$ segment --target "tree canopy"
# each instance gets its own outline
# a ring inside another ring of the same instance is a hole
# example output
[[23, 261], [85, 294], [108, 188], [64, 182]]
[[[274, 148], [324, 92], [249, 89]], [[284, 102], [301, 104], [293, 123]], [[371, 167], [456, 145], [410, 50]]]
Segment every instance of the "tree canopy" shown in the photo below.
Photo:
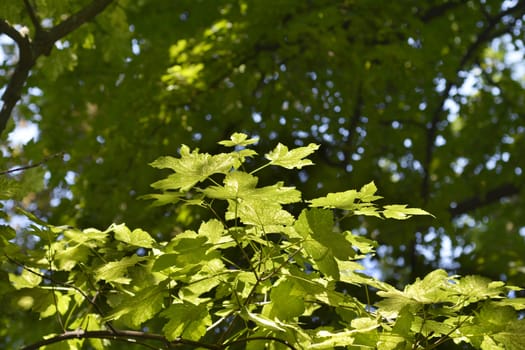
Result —
[[[96, 327], [82, 329], [100, 331], [102, 315], [135, 329], [151, 319], [128, 311], [151, 297], [158, 310], [142, 310], [142, 315], [164, 314], [176, 328], [176, 314], [207, 312], [211, 306], [180, 297], [187, 290], [179, 286], [173, 294], [156, 289], [187, 282], [188, 271], [170, 271], [170, 279], [159, 278], [167, 264], [186, 264], [205, 273], [227, 266], [210, 266], [218, 254], [250, 272], [275, 253], [273, 264], [282, 264], [283, 255], [294, 255], [294, 235], [284, 229], [285, 239], [252, 237], [248, 259], [242, 256], [243, 240], [233, 250], [225, 240], [217, 251], [199, 252], [200, 263], [184, 256], [159, 258], [184, 248], [200, 250], [216, 243], [212, 230], [224, 231], [224, 237], [235, 238], [234, 226], [213, 227], [220, 212], [226, 222], [238, 216], [244, 228], [258, 225], [232, 210], [226, 194], [237, 181], [256, 198], [257, 185], [278, 197], [267, 207], [276, 223], [301, 234], [310, 214], [346, 233], [344, 243], [370, 250], [348, 263], [364, 258], [369, 272], [381, 280], [345, 280], [335, 273], [334, 261], [344, 261], [340, 251], [326, 266], [311, 252], [300, 258], [331, 283], [353, 283], [379, 290], [378, 307], [396, 314], [392, 327], [419, 347], [434, 334], [451, 337], [452, 328], [433, 328], [419, 338], [399, 330], [424, 325], [418, 312], [455, 294], [466, 296], [466, 289], [479, 290], [478, 300], [458, 303], [447, 317], [467, 317], [472, 308], [479, 314], [501, 315], [500, 326], [521, 308], [506, 298], [507, 306], [490, 304], [509, 291], [518, 298], [523, 292], [490, 279], [525, 287], [525, 207], [523, 190], [525, 135], [524, 1], [444, 1], [278, 1], [26, 0], [0, 2], [1, 85], [2, 89], [0, 185], [2, 204], [2, 299], [44, 285], [39, 294], [45, 306], [54, 305], [55, 312], [32, 305], [36, 315], [27, 312], [18, 301], [1, 317], [3, 344], [25, 345], [57, 330], [44, 322], [34, 334], [24, 334], [33, 319], [57, 314], [74, 316], [70, 308], [99, 308], [89, 288], [102, 292], [105, 310], [84, 313]], [[324, 320], [326, 333], [347, 329], [348, 335], [324, 333], [335, 340], [325, 346], [348, 346], [340, 339], [363, 332], [370, 341], [389, 325], [370, 322], [364, 290], [324, 285], [322, 292], [338, 294], [312, 314]], [[211, 279], [214, 302], [235, 294], [251, 301], [246, 288], [253, 287], [255, 294], [281, 297], [291, 291], [320, 294], [289, 280], [283, 269], [265, 270], [273, 284], [265, 287], [262, 275]], [[241, 175], [227, 175], [240, 164], [225, 162], [223, 172], [209, 173], [203, 168], [178, 162], [173, 159], [217, 157], [229, 146], [240, 152], [254, 149], [273, 165], [251, 177], [260, 164], [249, 152], [237, 160], [251, 170]], [[261, 334], [273, 337], [285, 323], [305, 311], [296, 299], [297, 310], [238, 309], [240, 319], [259, 325]], [[357, 194], [375, 188], [388, 203], [407, 203], [384, 213], [352, 206]], [[181, 195], [209, 177], [218, 183], [201, 192], [219, 207], [181, 205]], [[413, 302], [411, 293], [438, 281], [446, 293]], [[362, 304], [349, 302], [352, 313], [335, 316], [328, 311], [351, 291]], [[473, 347], [520, 347], [495, 337], [468, 342]], [[202, 316], [207, 322], [188, 325], [188, 332], [200, 334], [218, 320]], [[126, 300], [126, 281], [139, 281], [134, 287], [139, 299]], [[28, 142], [17, 142], [17, 134], [32, 128], [36, 135]], [[312, 206], [325, 208], [305, 212], [292, 187]], [[182, 301], [162, 310], [162, 300], [176, 294]], [[45, 256], [78, 245], [66, 254], [80, 254], [75, 262], [68, 256]], [[323, 344], [307, 331], [299, 344]], [[222, 290], [233, 283], [239, 287], [232, 295]], [[422, 213], [432, 213], [400, 221], [388, 220]], [[155, 206], [143, 198], [153, 198], [165, 205]], [[315, 244], [338, 250], [322, 239]], [[287, 161], [277, 161], [291, 152], [296, 155]], [[59, 293], [60, 288], [74, 289], [78, 293]], [[150, 329], [162, 329], [155, 318]], [[111, 299], [104, 289], [119, 292]], [[246, 141], [258, 137], [256, 148]], [[107, 267], [95, 257], [111, 261]], [[201, 309], [188, 309], [187, 301]], [[280, 205], [288, 212], [279, 216]], [[444, 320], [428, 318], [430, 324]]]

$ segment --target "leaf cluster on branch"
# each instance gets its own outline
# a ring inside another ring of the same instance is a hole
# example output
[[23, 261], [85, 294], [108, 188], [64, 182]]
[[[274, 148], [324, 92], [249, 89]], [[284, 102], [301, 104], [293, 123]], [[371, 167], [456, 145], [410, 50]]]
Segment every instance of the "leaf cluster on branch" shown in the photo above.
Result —
[[404, 220], [414, 215], [430, 215], [425, 210], [399, 205], [378, 205], [377, 187], [371, 182], [356, 190], [332, 193], [305, 201], [300, 191], [279, 181], [261, 186], [257, 175], [274, 166], [295, 171], [314, 164], [307, 158], [319, 148], [314, 144], [291, 149], [280, 143], [264, 156], [262, 165], [251, 146], [258, 140], [237, 132], [220, 144], [231, 151], [209, 155], [182, 145], [179, 157], [160, 157], [150, 165], [156, 168], [169, 169], [173, 173], [151, 185], [161, 192], [144, 196], [156, 205], [176, 205], [179, 215], [188, 206], [197, 206], [213, 213], [215, 218], [201, 222], [198, 230], [187, 229], [164, 241], [139, 228], [131, 229], [124, 224], [114, 224], [104, 230], [51, 226], [26, 213], [35, 223], [30, 233], [46, 244], [43, 250], [24, 251], [3, 237], [1, 241], [2, 266], [8, 269], [10, 287], [1, 289], [20, 309], [37, 314], [42, 321], [54, 324], [50, 333], [38, 335], [43, 339], [23, 346], [24, 350], [47, 348], [60, 343], [71, 350], [87, 346], [99, 350], [111, 348], [122, 342], [146, 348], [171, 347], [218, 349], [332, 349], [337, 347], [384, 349], [437, 349], [443, 344], [462, 344], [481, 349], [523, 349], [524, 345], [525, 322], [518, 313], [525, 309], [525, 299], [508, 297], [519, 288], [476, 276], [452, 276], [441, 270], [436, 270], [400, 290], [364, 273], [363, 259], [374, 254], [377, 242], [348, 230], [341, 231], [333, 211], [340, 211], [345, 216], [371, 216], [373, 220], [394, 219]]

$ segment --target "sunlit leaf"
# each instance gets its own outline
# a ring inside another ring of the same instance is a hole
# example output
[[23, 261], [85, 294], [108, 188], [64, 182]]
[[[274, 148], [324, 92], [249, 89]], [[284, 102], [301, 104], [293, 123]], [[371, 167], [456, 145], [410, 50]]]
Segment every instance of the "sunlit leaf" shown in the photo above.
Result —
[[254, 144], [258, 142], [259, 138], [252, 138], [248, 139], [248, 135], [243, 133], [233, 133], [230, 138], [230, 140], [226, 140], [218, 142], [220, 144], [229, 147], [242, 146], [246, 146]]
[[103, 265], [95, 271], [95, 278], [98, 280], [103, 280], [107, 282], [114, 282], [118, 283], [127, 284], [130, 282], [130, 278], [127, 275], [128, 268], [129, 268], [147, 259], [146, 258], [135, 255], [129, 257], [125, 257], [118, 261], [112, 261], [107, 263]]
[[136, 229], [131, 231], [123, 224], [116, 225], [114, 223], [110, 228], [115, 234], [115, 239], [134, 246], [146, 248], [151, 248], [155, 242], [153, 238], [146, 232], [141, 229]]
[[409, 218], [414, 215], [428, 215], [432, 216], [431, 214], [421, 209], [417, 208], [407, 208], [407, 205], [387, 205], [383, 206], [384, 210], [382, 212], [385, 218], [391, 218], [400, 220], [404, 220]]
[[157, 189], [167, 190], [172, 189], [179, 189], [182, 191], [187, 191], [196, 184], [206, 179], [210, 176], [217, 173], [227, 174], [235, 164], [235, 158], [230, 154], [223, 153], [215, 155], [211, 155], [207, 153], [199, 153], [198, 149], [190, 151], [189, 147], [182, 145], [180, 152], [181, 158], [176, 158], [167, 156], [159, 158], [149, 165], [159, 169], [167, 168], [172, 169], [175, 173], [162, 180], [156, 182], [151, 186]]
[[151, 286], [139, 291], [133, 295], [125, 295], [121, 300], [120, 304], [111, 311], [105, 318], [105, 320], [113, 320], [120, 319], [130, 326], [135, 328], [140, 326], [144, 322], [152, 318], [162, 309], [163, 301], [167, 294], [167, 290], [164, 284]]
[[304, 158], [316, 151], [319, 147], [319, 145], [313, 144], [309, 144], [308, 146], [296, 148], [291, 150], [288, 149], [288, 147], [280, 143], [275, 147], [275, 149], [265, 155], [266, 159], [271, 160], [270, 164], [283, 167], [289, 169], [293, 169], [295, 168], [300, 169], [305, 166], [311, 165], [314, 163], [310, 160]]
[[180, 337], [191, 340], [199, 340], [206, 332], [206, 328], [211, 325], [212, 321], [209, 311], [210, 304], [201, 304], [197, 305], [187, 302], [182, 303], [177, 303], [173, 304], [160, 314], [169, 321], [163, 326], [163, 332], [168, 340], [174, 340]]

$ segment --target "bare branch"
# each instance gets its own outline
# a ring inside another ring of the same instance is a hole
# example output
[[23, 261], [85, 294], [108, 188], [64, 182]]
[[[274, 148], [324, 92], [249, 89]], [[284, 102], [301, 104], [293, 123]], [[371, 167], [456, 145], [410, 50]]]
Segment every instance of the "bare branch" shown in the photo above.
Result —
[[41, 22], [36, 12], [34, 7], [30, 4], [29, 0], [24, 0], [24, 4], [31, 20], [37, 32], [42, 30]]
[[29, 75], [29, 71], [33, 67], [35, 60], [30, 39], [26, 34], [19, 31], [6, 21], [7, 20], [0, 19], [0, 33], [4, 33], [8, 36], [15, 42], [19, 49], [19, 61], [14, 72], [9, 81], [2, 97], [3, 104], [0, 113], [0, 135], [6, 127], [9, 118], [14, 107], [20, 98], [20, 95], [24, 85]]
[[516, 195], [520, 194], [520, 188], [512, 184], [505, 184], [486, 192], [484, 195], [477, 195], [462, 201], [458, 203], [455, 206], [450, 208], [449, 211], [450, 215], [454, 218], [474, 210], [482, 207], [488, 205], [495, 203], [504, 198], [510, 197]]
[[69, 331], [51, 338], [43, 340], [21, 348], [20, 350], [36, 350], [46, 345], [57, 343], [71, 339], [102, 339], [121, 340], [136, 344], [135, 340], [149, 340], [161, 342], [167, 347], [178, 345], [189, 345], [194, 347], [215, 350], [223, 349], [224, 347], [220, 345], [211, 344], [179, 338], [172, 341], [170, 341], [162, 335], [158, 334], [127, 330], [116, 330], [115, 332], [106, 330], [90, 331], [77, 330], [75, 331]]
[[[33, 274], [51, 282], [57, 285], [60, 285], [64, 287], [73, 289], [77, 292], [90, 304], [91, 304], [96, 311], [100, 316], [104, 317], [104, 314], [100, 308], [95, 302], [96, 295], [92, 300], [83, 290], [79, 288], [74, 285], [68, 283], [57, 281], [51, 277], [40, 273], [28, 267], [24, 264], [11, 257], [4, 253], [4, 255], [7, 259], [14, 264]], [[111, 330], [114, 334], [116, 331], [113, 327], [110, 322], [105, 322], [106, 326]]]
[[63, 156], [63, 155], [62, 151], [61, 153], [57, 153], [48, 157], [44, 158], [43, 160], [34, 164], [27, 165], [7, 170], [1, 171], [0, 170], [0, 175], [4, 175], [20, 171], [23, 171], [28, 169], [37, 167], [44, 164], [49, 161], [49, 160], [54, 158]]
[[85, 7], [65, 20], [48, 30], [44, 30], [41, 26], [37, 15], [28, 0], [24, 0], [25, 5], [36, 31], [32, 42], [28, 35], [19, 31], [5, 20], [0, 18], [0, 33], [4, 33], [14, 40], [19, 49], [20, 55], [19, 61], [2, 97], [3, 105], [0, 111], [0, 135], [5, 129], [8, 121], [13, 109], [19, 100], [24, 86], [31, 70], [40, 56], [45, 55], [49, 55], [53, 47], [54, 43], [72, 32], [85, 23], [90, 21], [105, 9], [113, 0], [95, 0]]
[[[424, 175], [422, 183], [421, 192], [424, 201], [427, 202], [430, 195], [430, 166], [434, 152], [438, 126], [443, 116], [443, 108], [446, 101], [449, 98], [450, 92], [458, 83], [448, 80], [440, 100], [433, 113], [431, 120], [427, 129], [427, 143], [425, 151], [425, 157], [423, 167], [424, 171]], [[495, 16], [489, 19], [485, 27], [477, 36], [475, 41], [470, 45], [457, 66], [456, 72], [463, 70], [468, 62], [470, 62], [481, 47], [492, 39], [510, 30], [510, 26], [506, 26], [505, 30], [497, 30], [497, 26], [501, 23], [502, 18], [514, 14], [519, 14], [523, 15], [525, 12], [525, 2], [519, 2], [513, 7], [509, 8]]]

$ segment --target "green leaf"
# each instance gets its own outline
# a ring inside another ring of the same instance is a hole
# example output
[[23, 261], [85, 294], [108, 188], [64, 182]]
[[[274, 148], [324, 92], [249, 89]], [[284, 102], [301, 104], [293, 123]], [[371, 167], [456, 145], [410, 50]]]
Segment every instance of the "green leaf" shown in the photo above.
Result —
[[341, 260], [345, 260], [354, 256], [355, 252], [350, 242], [342, 234], [331, 231], [334, 225], [332, 212], [327, 210], [313, 208], [315, 209], [303, 210], [294, 226], [296, 230], [304, 239], [303, 244], [307, 252], [314, 260], [318, 265], [321, 271], [337, 280], [340, 278], [338, 265], [335, 259], [336, 257]]
[[0, 236], [6, 240], [7, 241], [16, 237], [16, 231], [11, 227], [7, 225], [0, 225]]
[[307, 146], [294, 149], [288, 151], [288, 147], [280, 143], [275, 147], [275, 149], [265, 155], [266, 159], [270, 160], [270, 164], [283, 167], [289, 169], [293, 169], [295, 168], [300, 169], [305, 166], [312, 165], [312, 161], [308, 159], [303, 159], [314, 152], [320, 147], [317, 145], [312, 143]]
[[472, 303], [489, 298], [497, 298], [502, 297], [506, 290], [501, 284], [495, 284], [488, 279], [480, 276], [466, 276], [457, 280], [456, 283], [452, 284], [450, 288], [457, 293], [464, 305], [465, 306]]
[[450, 301], [449, 297], [452, 294], [446, 289], [449, 278], [447, 272], [443, 270], [435, 270], [427, 275], [423, 280], [418, 279], [412, 284], [405, 287], [404, 291], [394, 290], [382, 291], [378, 291], [377, 294], [385, 299], [380, 301], [376, 304], [378, 308], [378, 312], [386, 317], [396, 316], [403, 309], [408, 308], [413, 312], [417, 311], [425, 304], [436, 304]]
[[311, 207], [335, 208], [357, 212], [356, 214], [380, 217], [375, 206], [371, 202], [383, 197], [380, 196], [376, 196], [377, 188], [374, 182], [371, 182], [361, 187], [360, 191], [352, 190], [348, 190], [343, 192], [329, 193], [327, 196], [314, 199], [309, 201]]
[[245, 320], [254, 322], [257, 326], [275, 331], [278, 331], [285, 332], [285, 329], [281, 327], [278, 323], [268, 318], [258, 314], [252, 313], [245, 308], [245, 309], [242, 310], [240, 314]]
[[151, 199], [156, 201], [151, 204], [155, 207], [172, 204], [174, 204], [178, 202], [183, 198], [185, 197], [185, 194], [181, 192], [177, 192], [169, 191], [170, 192], [166, 192], [159, 194], [149, 194], [137, 197], [139, 198], [138, 199], [150, 200]]
[[199, 236], [203, 236], [206, 237], [208, 241], [212, 244], [217, 244], [222, 241], [225, 234], [225, 230], [224, 226], [218, 219], [213, 219], [206, 222], [203, 222], [199, 228], [198, 232]]
[[354, 342], [354, 336], [355, 332], [351, 330], [339, 332], [333, 332], [326, 330], [320, 330], [315, 335], [315, 342], [310, 345], [309, 349], [333, 349], [337, 347], [346, 347], [351, 346]]
[[282, 204], [287, 204], [301, 201], [301, 194], [293, 187], [287, 187], [283, 186], [283, 182], [278, 182], [273, 185], [260, 188], [256, 188], [258, 180], [256, 176], [243, 172], [238, 171], [227, 174], [224, 180], [224, 187], [218, 186], [210, 186], [202, 191], [207, 196], [211, 198], [222, 199], [234, 199], [255, 200], [276, 202]]
[[164, 326], [163, 329], [164, 334], [168, 340], [172, 341], [180, 337], [191, 340], [197, 341], [205, 335], [207, 327], [212, 324], [212, 320], [209, 311], [211, 303], [197, 305], [187, 302], [171, 304], [161, 315], [169, 320]]
[[172, 169], [175, 173], [162, 180], [155, 182], [151, 187], [164, 190], [174, 190], [187, 191], [199, 182], [206, 180], [210, 176], [217, 173], [227, 174], [235, 164], [235, 158], [230, 154], [221, 153], [213, 156], [207, 153], [201, 154], [198, 149], [191, 151], [186, 145], [182, 145], [180, 152], [181, 158], [176, 158], [167, 156], [159, 158], [149, 165], [159, 169], [167, 168]]
[[237, 133], [232, 134], [230, 138], [230, 140], [225, 140], [218, 142], [218, 143], [227, 147], [246, 146], [254, 144], [258, 142], [260, 138], [252, 138], [248, 139], [248, 135], [243, 133], [239, 133], [235, 132]]
[[282, 321], [290, 320], [303, 314], [305, 310], [304, 299], [301, 289], [297, 287], [293, 280], [288, 279], [284, 279], [273, 286], [270, 295], [271, 303], [265, 306], [263, 310], [263, 315], [267, 316], [271, 319], [278, 319]]
[[125, 226], [125, 224], [112, 224], [109, 229], [115, 233], [115, 239], [134, 246], [146, 248], [152, 248], [155, 242], [155, 240], [146, 232], [141, 229], [136, 229], [131, 232], [128, 227]]
[[433, 215], [421, 209], [417, 208], [407, 208], [407, 205], [401, 205], [387, 205], [383, 206], [384, 210], [382, 212], [385, 218], [391, 218], [399, 220], [404, 220], [409, 218], [414, 215], [428, 215], [433, 216]]
[[9, 279], [12, 284], [14, 288], [19, 289], [28, 288], [32, 288], [38, 286], [42, 282], [42, 278], [38, 275], [27, 270], [28, 269], [23, 269], [20, 275], [9, 274]]
[[146, 257], [142, 257], [135, 255], [129, 257], [125, 257], [118, 261], [112, 261], [105, 264], [99, 268], [95, 272], [95, 277], [97, 281], [103, 280], [107, 282], [113, 282], [122, 284], [126, 284], [130, 283], [131, 279], [127, 275], [128, 268], [129, 268], [147, 259]]
[[207, 237], [198, 235], [192, 231], [187, 231], [182, 234], [180, 234], [172, 240], [172, 252], [158, 256], [153, 266], [153, 271], [160, 271], [164, 269], [173, 267], [179, 269], [185, 268], [187, 270], [200, 265], [204, 264], [208, 261], [217, 257], [219, 253], [210, 248], [214, 247], [208, 242]]
[[237, 202], [230, 201], [229, 210], [226, 217], [228, 220], [232, 220], [237, 217], [246, 225], [251, 225], [256, 226], [265, 232], [273, 232], [281, 226], [284, 225], [291, 225], [294, 221], [294, 217], [288, 212], [282, 209], [282, 206], [277, 202], [252, 199], [240, 200], [237, 204]]
[[311, 207], [334, 208], [353, 211], [359, 207], [355, 202], [358, 198], [358, 194], [356, 190], [348, 190], [343, 192], [330, 193], [323, 197], [316, 198], [308, 201]]
[[163, 284], [147, 287], [132, 295], [124, 294], [119, 300], [119, 304], [111, 311], [109, 315], [104, 318], [105, 321], [121, 319], [123, 322], [131, 327], [135, 328], [139, 327], [142, 323], [152, 318], [162, 309], [163, 303], [168, 291], [164, 283]]

